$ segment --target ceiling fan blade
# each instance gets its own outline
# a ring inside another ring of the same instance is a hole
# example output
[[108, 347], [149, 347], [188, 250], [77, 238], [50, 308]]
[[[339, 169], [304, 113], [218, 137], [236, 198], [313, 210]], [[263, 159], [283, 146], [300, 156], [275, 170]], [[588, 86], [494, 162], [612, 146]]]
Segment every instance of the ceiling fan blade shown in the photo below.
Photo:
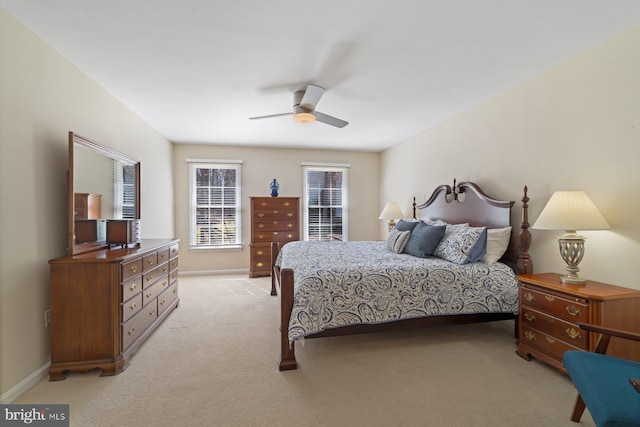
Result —
[[300, 102], [300, 106], [311, 111], [315, 110], [316, 106], [323, 94], [325, 90], [324, 88], [311, 84], [309, 84], [306, 89], [302, 98]]
[[340, 128], [342, 128], [349, 124], [349, 122], [330, 116], [320, 112], [316, 111], [315, 113], [316, 119], [317, 121], [330, 125]]
[[282, 116], [286, 116], [293, 115], [292, 111], [287, 113], [282, 113], [270, 115], [261, 116], [251, 117], [248, 119], [253, 120], [262, 119], [278, 117]]

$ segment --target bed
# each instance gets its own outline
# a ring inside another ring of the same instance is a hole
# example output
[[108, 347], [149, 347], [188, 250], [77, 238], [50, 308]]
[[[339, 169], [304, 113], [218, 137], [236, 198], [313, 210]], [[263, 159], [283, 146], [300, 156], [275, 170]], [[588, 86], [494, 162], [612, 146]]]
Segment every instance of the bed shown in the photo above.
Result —
[[[295, 342], [304, 339], [395, 330], [421, 327], [516, 319], [518, 307], [516, 274], [532, 273], [532, 263], [528, 250], [531, 242], [528, 219], [527, 190], [525, 185], [522, 201], [522, 218], [519, 231], [512, 227], [506, 237], [508, 245], [500, 259], [482, 262], [479, 257], [471, 258], [468, 247], [461, 260], [454, 257], [461, 254], [459, 245], [452, 244], [453, 252], [443, 254], [443, 245], [437, 245], [436, 256], [414, 256], [415, 252], [403, 253], [391, 240], [368, 242], [293, 242], [272, 244], [272, 295], [279, 295], [281, 312], [280, 337], [281, 344], [280, 371], [296, 369]], [[396, 228], [410, 227], [409, 233], [396, 230], [394, 236], [402, 236], [407, 249], [411, 244], [406, 241], [419, 234], [417, 230], [439, 231], [443, 237], [437, 241], [448, 241], [464, 227], [465, 232], [473, 235], [476, 248], [488, 231], [505, 233], [511, 225], [511, 209], [516, 202], [498, 200], [490, 197], [475, 183], [466, 181], [458, 183], [454, 180], [453, 186], [443, 185], [437, 187], [427, 201], [421, 204], [413, 203], [413, 221], [405, 221]]]

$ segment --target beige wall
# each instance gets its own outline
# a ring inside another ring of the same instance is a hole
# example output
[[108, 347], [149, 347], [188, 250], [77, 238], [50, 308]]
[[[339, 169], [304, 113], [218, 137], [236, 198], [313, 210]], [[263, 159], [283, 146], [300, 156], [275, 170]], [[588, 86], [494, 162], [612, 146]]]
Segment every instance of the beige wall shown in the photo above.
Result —
[[[638, 167], [640, 153], [640, 25], [568, 60], [384, 152], [381, 169], [381, 199], [396, 198], [407, 207], [413, 194], [424, 194], [438, 184], [449, 183], [455, 178], [479, 182], [491, 196], [520, 201], [522, 186], [528, 184], [530, 201], [530, 222], [533, 223], [555, 190], [582, 189], [588, 193], [611, 225], [611, 230], [582, 232], [587, 237], [586, 254], [581, 265], [582, 275], [592, 279], [640, 289], [640, 270], [637, 263], [640, 258], [640, 173]], [[565, 266], [560, 257], [555, 237], [561, 232], [534, 230], [532, 252], [536, 272], [563, 272]]]
[[140, 160], [142, 175], [142, 234], [144, 238], [174, 236], [174, 226], [171, 163], [171, 144], [79, 70], [0, 7], [0, 342], [0, 401], [9, 400], [46, 366], [50, 358], [49, 330], [44, 327], [44, 312], [49, 306], [49, 259], [65, 255], [67, 239], [67, 200], [66, 175], [68, 150], [67, 133], [71, 130]]
[[[348, 174], [349, 185], [348, 208], [349, 219], [348, 230], [349, 240], [374, 240], [378, 238], [380, 222], [377, 218], [379, 214], [378, 174], [380, 153], [366, 152], [308, 150], [294, 149], [232, 147], [227, 146], [188, 145], [175, 144], [174, 149], [175, 209], [177, 237], [181, 239], [180, 267], [182, 272], [227, 271], [248, 271], [249, 263], [250, 224], [249, 219], [250, 210], [248, 201], [250, 196], [269, 196], [269, 182], [276, 177], [280, 185], [280, 196], [302, 196], [302, 162], [342, 163], [351, 165]], [[243, 250], [189, 250], [189, 177], [187, 159], [211, 159], [242, 160], [242, 236]]]

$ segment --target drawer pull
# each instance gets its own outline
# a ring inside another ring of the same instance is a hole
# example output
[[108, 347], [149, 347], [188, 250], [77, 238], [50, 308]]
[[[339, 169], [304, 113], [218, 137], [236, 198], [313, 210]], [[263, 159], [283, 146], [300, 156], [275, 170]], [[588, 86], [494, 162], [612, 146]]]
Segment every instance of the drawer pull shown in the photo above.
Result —
[[132, 273], [136, 273], [137, 271], [137, 267], [136, 265], [132, 265], [130, 268], [130, 270]]
[[147, 261], [149, 265], [152, 265], [154, 263], [153, 259], [150, 259]]
[[151, 309], [148, 314], [151, 316], [153, 316], [155, 313], [155, 309]]
[[167, 273], [168, 269], [166, 265], [163, 267], [163, 272], [166, 273]]
[[528, 292], [524, 294], [524, 298], [529, 302], [533, 302], [531, 301], [535, 300], [535, 296], [529, 292]]
[[568, 328], [566, 331], [567, 335], [571, 338], [575, 340], [576, 339], [581, 338], [581, 336], [580, 332], [573, 328]]
[[177, 289], [173, 289], [173, 293], [176, 294], [177, 294]]
[[294, 238], [293, 237], [293, 234], [290, 233], [286, 236], [290, 239]]
[[255, 253], [260, 256], [264, 254], [265, 253], [261, 250], [259, 250]]
[[267, 206], [267, 203], [266, 202], [262, 202], [261, 205], [261, 206], [265, 207], [263, 206]]
[[166, 279], [164, 282], [163, 280], [162, 286], [166, 287], [168, 283], [167, 283]]
[[545, 299], [549, 302], [554, 302], [555, 300], [555, 298], [551, 296], [545, 296]]
[[130, 291], [134, 291], [136, 287], [136, 283], [132, 283], [130, 287]]
[[280, 212], [278, 210], [274, 210], [273, 212], [274, 214], [278, 214]]
[[554, 339], [550, 337], [546, 336], [545, 336], [545, 338], [549, 344], [553, 344], [557, 341]]
[[581, 313], [581, 311], [579, 309], [572, 305], [573, 306], [568, 306], [567, 305], [566, 310], [570, 315], [575, 316], [580, 315]]
[[177, 251], [176, 247], [175, 249], [174, 247], [172, 250], [172, 254], [173, 252], [175, 254]]
[[530, 331], [526, 331], [524, 335], [525, 335], [525, 337], [531, 341], [534, 341], [536, 339], [536, 335], [532, 332]]
[[149, 298], [152, 296], [152, 292], [148, 292], [146, 295], [148, 299]]
[[164, 259], [166, 259], [167, 256], [166, 253], [162, 253], [161, 257]]
[[135, 331], [135, 327], [131, 327], [131, 328], [128, 332], [127, 331], [128, 335], [132, 335]]
[[284, 206], [288, 207], [290, 204], [289, 202], [284, 202]]
[[165, 304], [165, 300], [164, 299], [159, 303], [161, 307], [162, 306]]
[[255, 265], [258, 267], [262, 267], [264, 264], [261, 262], [259, 262]]
[[257, 216], [261, 218], [265, 216], [264, 215], [263, 213], [259, 213]]
[[289, 213], [286, 215], [290, 218], [293, 217], [293, 213], [289, 212], [291, 213]]
[[130, 309], [133, 310], [136, 308], [137, 304], [134, 302], [130, 305]]
[[273, 235], [277, 235], [276, 236], [280, 233], [278, 231], [274, 231], [273, 234]]
[[148, 281], [152, 280], [152, 276], [151, 275], [147, 275], [149, 276], [146, 276], [146, 280]]
[[258, 235], [257, 237], [262, 240], [263, 238], [264, 240], [264, 235]]
[[294, 227], [293, 224], [290, 223], [286, 226], [291, 229], [292, 228]]
[[529, 321], [533, 321], [537, 318], [534, 315], [528, 312], [527, 311], [524, 315], [525, 319]]
[[263, 228], [264, 226], [264, 224], [260, 223], [259, 225], [258, 223], [258, 228]]

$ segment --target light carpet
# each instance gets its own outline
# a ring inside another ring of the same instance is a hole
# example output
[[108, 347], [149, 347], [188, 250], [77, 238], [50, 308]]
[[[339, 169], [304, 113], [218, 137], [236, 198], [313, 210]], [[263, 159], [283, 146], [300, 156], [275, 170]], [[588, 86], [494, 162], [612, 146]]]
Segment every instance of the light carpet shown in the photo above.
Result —
[[134, 354], [126, 371], [114, 377], [98, 377], [98, 371], [69, 375], [65, 381], [51, 382], [43, 380], [14, 402], [36, 404], [69, 403], [71, 426], [499, 426], [594, 426], [587, 411], [579, 425], [568, 420], [577, 394], [571, 381], [559, 372], [537, 361], [527, 362], [516, 355], [512, 321], [430, 328], [419, 330], [308, 340], [296, 348], [299, 367], [296, 371], [280, 372], [277, 368], [279, 353], [279, 319], [278, 298], [270, 296], [270, 278], [249, 279], [243, 275], [228, 276], [180, 276], [180, 305]]

